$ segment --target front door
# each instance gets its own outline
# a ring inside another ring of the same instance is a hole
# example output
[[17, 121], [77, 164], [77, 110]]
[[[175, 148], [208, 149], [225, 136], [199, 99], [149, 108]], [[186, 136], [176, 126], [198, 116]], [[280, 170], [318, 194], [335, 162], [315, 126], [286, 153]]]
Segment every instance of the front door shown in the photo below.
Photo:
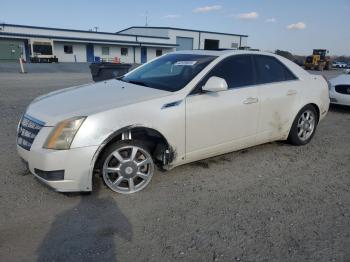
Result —
[[141, 62], [142, 64], [147, 62], [147, 47], [141, 47]]
[[[238, 55], [227, 58], [218, 64], [199, 84], [193, 93], [186, 98], [186, 161], [192, 161], [228, 152], [255, 144], [255, 138], [257, 131], [259, 116], [259, 109], [258, 88], [255, 84], [255, 76], [253, 70], [253, 64], [251, 56], [247, 55]], [[225, 79], [229, 87], [228, 91], [200, 93], [200, 89], [211, 76], [217, 76]]]

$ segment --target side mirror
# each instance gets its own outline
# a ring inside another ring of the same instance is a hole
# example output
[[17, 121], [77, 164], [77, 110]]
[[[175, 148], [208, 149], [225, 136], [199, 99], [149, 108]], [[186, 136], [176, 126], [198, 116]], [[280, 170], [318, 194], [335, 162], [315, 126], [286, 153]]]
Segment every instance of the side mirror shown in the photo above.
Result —
[[228, 86], [225, 80], [225, 79], [218, 77], [213, 76], [212, 78], [211, 76], [202, 88], [203, 91], [215, 92], [224, 91], [228, 89]]

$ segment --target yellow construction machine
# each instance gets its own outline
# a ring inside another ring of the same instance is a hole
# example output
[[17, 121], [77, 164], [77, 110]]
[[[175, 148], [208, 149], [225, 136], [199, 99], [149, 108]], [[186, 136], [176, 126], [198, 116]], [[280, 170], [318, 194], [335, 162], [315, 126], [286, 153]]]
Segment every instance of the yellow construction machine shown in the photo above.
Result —
[[313, 53], [311, 56], [307, 56], [305, 61], [304, 66], [306, 70], [317, 70], [321, 71], [324, 70], [328, 70], [331, 68], [331, 64], [330, 57], [326, 55], [329, 51], [325, 49], [315, 49], [314, 48]]

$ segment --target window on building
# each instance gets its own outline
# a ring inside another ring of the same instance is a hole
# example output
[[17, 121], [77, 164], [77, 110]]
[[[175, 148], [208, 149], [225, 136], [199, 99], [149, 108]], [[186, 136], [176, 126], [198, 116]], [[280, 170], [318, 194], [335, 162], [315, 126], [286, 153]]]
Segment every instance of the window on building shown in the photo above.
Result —
[[231, 48], [238, 48], [238, 43], [232, 43], [231, 46]]
[[163, 50], [159, 49], [158, 50], [157, 48], [156, 53], [157, 58], [158, 56], [162, 56], [163, 52]]
[[64, 45], [64, 53], [68, 54], [72, 54], [73, 52], [73, 46], [71, 45]]
[[102, 55], [109, 55], [110, 53], [109, 47], [102, 47]]
[[257, 79], [257, 83], [260, 84], [270, 83], [283, 81], [292, 80], [296, 79], [296, 78], [290, 71], [290, 70], [275, 58], [269, 56], [257, 55], [256, 57], [255, 55], [256, 67]]
[[122, 47], [121, 50], [121, 56], [128, 56], [128, 48], [124, 47]]

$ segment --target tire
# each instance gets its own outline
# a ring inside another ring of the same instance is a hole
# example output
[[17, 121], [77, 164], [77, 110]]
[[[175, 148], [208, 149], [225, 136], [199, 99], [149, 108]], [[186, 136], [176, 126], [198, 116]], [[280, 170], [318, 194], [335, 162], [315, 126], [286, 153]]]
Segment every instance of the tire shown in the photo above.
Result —
[[297, 115], [292, 125], [288, 138], [288, 142], [291, 144], [299, 146], [308, 144], [314, 136], [318, 122], [318, 115], [316, 109], [311, 105], [307, 105], [301, 109]]
[[138, 192], [146, 187], [149, 183], [154, 173], [154, 163], [151, 155], [145, 143], [135, 140], [121, 140], [123, 141], [118, 141], [109, 146], [102, 155], [99, 168], [100, 168], [104, 183], [112, 190], [118, 193], [127, 194]]

